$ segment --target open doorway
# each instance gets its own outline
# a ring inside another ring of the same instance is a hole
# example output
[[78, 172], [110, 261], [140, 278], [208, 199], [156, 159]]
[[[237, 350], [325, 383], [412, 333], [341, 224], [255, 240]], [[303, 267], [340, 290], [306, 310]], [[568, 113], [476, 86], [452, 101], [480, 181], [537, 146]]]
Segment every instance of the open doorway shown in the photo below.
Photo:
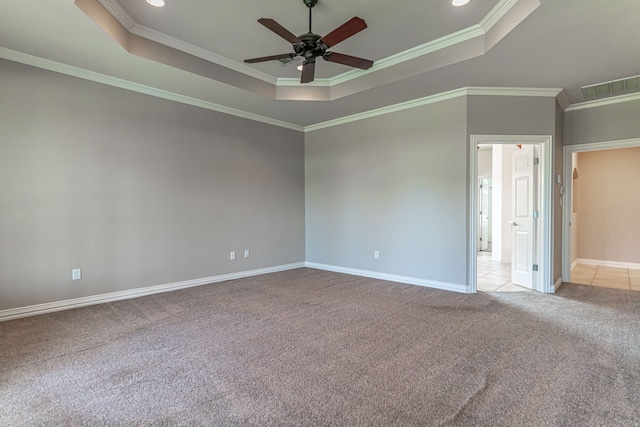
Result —
[[[470, 212], [474, 212], [470, 226], [471, 233], [469, 259], [469, 293], [479, 290], [536, 290], [542, 292], [553, 292], [550, 269], [551, 261], [550, 245], [551, 239], [551, 177], [550, 166], [551, 136], [505, 136], [471, 135], [470, 157], [471, 171]], [[486, 202], [489, 195], [492, 200], [490, 212], [491, 227], [487, 227]], [[491, 150], [491, 174], [487, 173], [486, 160]], [[484, 195], [485, 183], [490, 183], [488, 194]], [[486, 230], [491, 230], [490, 235], [486, 235]], [[484, 244], [485, 237], [489, 241]]]
[[563, 281], [594, 286], [640, 291], [640, 249], [637, 244], [640, 233], [640, 225], [636, 223], [637, 213], [640, 209], [640, 202], [634, 195], [640, 174], [636, 166], [640, 159], [640, 139], [626, 140], [564, 147], [564, 173], [565, 179], [563, 215]]
[[511, 173], [513, 152], [519, 147], [515, 144], [479, 144], [478, 149], [478, 232], [479, 236], [477, 258], [477, 290], [482, 291], [494, 291], [498, 292], [515, 291], [530, 291], [528, 287], [520, 286], [512, 282], [512, 245], [509, 221], [512, 217], [511, 207], [512, 203]]

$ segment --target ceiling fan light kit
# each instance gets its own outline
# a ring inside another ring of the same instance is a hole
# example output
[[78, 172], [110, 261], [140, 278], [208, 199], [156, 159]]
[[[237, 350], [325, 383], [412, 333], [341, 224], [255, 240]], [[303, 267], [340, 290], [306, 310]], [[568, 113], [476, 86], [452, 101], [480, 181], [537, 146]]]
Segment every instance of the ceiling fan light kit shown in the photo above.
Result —
[[166, 2], [163, 0], [146, 0], [148, 4], [149, 4], [156, 7], [161, 7], [165, 6]]
[[271, 18], [260, 18], [258, 22], [292, 44], [293, 52], [243, 60], [247, 63], [255, 63], [299, 57], [303, 58], [301, 83], [308, 83], [314, 80], [316, 58], [321, 57], [325, 60], [365, 70], [371, 68], [373, 61], [348, 55], [333, 52], [326, 50], [367, 28], [366, 22], [361, 18], [355, 17], [348, 21], [325, 36], [321, 36], [312, 32], [312, 8], [317, 4], [318, 0], [302, 0], [309, 10], [309, 32], [296, 36]]

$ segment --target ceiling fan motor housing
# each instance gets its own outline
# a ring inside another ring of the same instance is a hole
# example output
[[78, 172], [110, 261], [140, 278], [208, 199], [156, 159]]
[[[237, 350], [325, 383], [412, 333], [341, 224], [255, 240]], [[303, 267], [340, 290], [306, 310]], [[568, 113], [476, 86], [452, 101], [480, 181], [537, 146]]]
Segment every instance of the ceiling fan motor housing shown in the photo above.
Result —
[[311, 33], [307, 33], [299, 36], [301, 43], [294, 47], [296, 54], [303, 57], [306, 61], [313, 60], [317, 57], [325, 54], [327, 47], [324, 43], [319, 42], [321, 36], [317, 34]]
[[314, 7], [317, 3], [318, 0], [303, 0], [304, 4], [308, 7]]

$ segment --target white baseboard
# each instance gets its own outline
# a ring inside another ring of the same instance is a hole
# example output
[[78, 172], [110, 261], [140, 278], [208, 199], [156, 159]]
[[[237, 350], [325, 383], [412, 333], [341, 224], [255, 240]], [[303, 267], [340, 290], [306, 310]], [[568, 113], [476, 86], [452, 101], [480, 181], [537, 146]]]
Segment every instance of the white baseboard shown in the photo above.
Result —
[[389, 281], [409, 284], [450, 291], [461, 293], [469, 293], [468, 288], [466, 285], [422, 279], [405, 276], [395, 275], [366, 270], [362, 270], [338, 266], [310, 262], [306, 262], [304, 266], [311, 268], [347, 274], [378, 279]]
[[610, 267], [624, 268], [635, 269], [640, 269], [640, 263], [625, 262], [609, 261], [601, 260], [587, 259], [577, 258], [577, 264], [596, 265]]
[[558, 290], [562, 285], [564, 283], [562, 279], [562, 277], [561, 277], [555, 282], [554, 287], [554, 292], [558, 291]]
[[4, 310], [0, 310], [0, 321], [5, 321], [25, 317], [82, 307], [92, 305], [134, 298], [214, 283], [219, 282], [264, 274], [306, 267], [304, 262], [295, 263], [240, 272], [184, 281], [160, 285], [146, 287], [91, 296], [22, 307]]
[[579, 259], [577, 259], [573, 261], [571, 265], [571, 270], [572, 270], [578, 265], [579, 261]]

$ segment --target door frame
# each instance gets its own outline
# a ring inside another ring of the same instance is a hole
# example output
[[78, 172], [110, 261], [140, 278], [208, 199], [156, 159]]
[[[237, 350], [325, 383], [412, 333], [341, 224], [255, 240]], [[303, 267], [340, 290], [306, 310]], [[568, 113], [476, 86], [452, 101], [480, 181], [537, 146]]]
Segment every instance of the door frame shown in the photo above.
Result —
[[[476, 183], [477, 186], [480, 187], [481, 183], [480, 181], [484, 179], [491, 180], [493, 176], [489, 175], [478, 175], [478, 179]], [[482, 219], [480, 214], [478, 217], [478, 229], [481, 230], [482, 228]], [[478, 193], [478, 206], [480, 207], [481, 202], [480, 201], [482, 197], [481, 196], [481, 190], [477, 189]], [[480, 247], [480, 250], [482, 250], [480, 240], [481, 236], [481, 232], [478, 233], [478, 238], [479, 238], [477, 243]], [[491, 220], [491, 218], [490, 217], [489, 220], [489, 224]]]
[[468, 273], [467, 293], [477, 293], [477, 266], [478, 232], [476, 219], [478, 210], [477, 192], [478, 168], [478, 144], [509, 144], [538, 145], [540, 149], [540, 163], [538, 191], [538, 198], [539, 222], [536, 228], [536, 257], [539, 269], [535, 281], [534, 290], [545, 293], [555, 293], [552, 268], [553, 246], [553, 218], [552, 214], [553, 176], [552, 166], [553, 140], [552, 135], [471, 135], [469, 147], [469, 208]]
[[564, 184], [563, 191], [562, 222], [562, 282], [570, 282], [571, 268], [571, 230], [570, 226], [571, 216], [571, 208], [573, 200], [573, 163], [572, 158], [574, 153], [615, 149], [640, 147], [640, 138], [634, 138], [630, 139], [618, 140], [563, 146], [563, 180]]

